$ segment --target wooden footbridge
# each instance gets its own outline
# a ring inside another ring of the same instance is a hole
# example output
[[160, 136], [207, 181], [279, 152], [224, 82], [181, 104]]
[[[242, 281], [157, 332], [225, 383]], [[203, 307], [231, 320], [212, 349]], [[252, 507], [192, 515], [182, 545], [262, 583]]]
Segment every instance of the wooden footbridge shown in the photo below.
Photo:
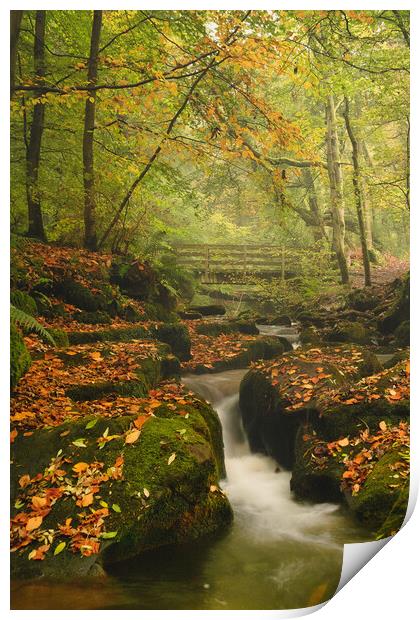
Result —
[[175, 248], [177, 264], [191, 268], [199, 274], [203, 284], [217, 284], [225, 282], [236, 284], [242, 283], [251, 276], [261, 279], [286, 278], [296, 273], [296, 256], [292, 257], [290, 251], [279, 245], [229, 244], [178, 244]]

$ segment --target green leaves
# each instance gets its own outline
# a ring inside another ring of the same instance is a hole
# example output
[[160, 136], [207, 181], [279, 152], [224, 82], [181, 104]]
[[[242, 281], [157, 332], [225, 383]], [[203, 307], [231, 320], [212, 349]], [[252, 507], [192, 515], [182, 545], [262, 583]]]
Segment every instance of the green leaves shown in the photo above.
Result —
[[66, 542], [62, 541], [64, 542], [59, 543], [56, 547], [53, 555], [55, 556], [59, 554], [64, 550], [66, 546]]

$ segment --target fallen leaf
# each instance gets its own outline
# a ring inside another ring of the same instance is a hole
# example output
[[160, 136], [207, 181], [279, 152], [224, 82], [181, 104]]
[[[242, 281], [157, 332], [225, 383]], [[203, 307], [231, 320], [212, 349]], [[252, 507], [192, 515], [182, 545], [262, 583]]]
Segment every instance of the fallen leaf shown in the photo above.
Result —
[[127, 434], [125, 441], [126, 444], [131, 444], [135, 442], [139, 438], [140, 434], [140, 430], [136, 429], [134, 430], [133, 430]]
[[66, 542], [60, 542], [56, 547], [53, 555], [55, 556], [62, 552], [66, 546]]
[[42, 516], [37, 516], [29, 518], [26, 524], [26, 529], [28, 532], [37, 529], [42, 524], [43, 518]]
[[168, 465], [169, 465], [174, 461], [176, 457], [176, 453], [172, 453], [169, 458], [168, 461]]
[[349, 440], [348, 438], [344, 438], [342, 439], [337, 441], [337, 444], [342, 447], [345, 447], [349, 445]]

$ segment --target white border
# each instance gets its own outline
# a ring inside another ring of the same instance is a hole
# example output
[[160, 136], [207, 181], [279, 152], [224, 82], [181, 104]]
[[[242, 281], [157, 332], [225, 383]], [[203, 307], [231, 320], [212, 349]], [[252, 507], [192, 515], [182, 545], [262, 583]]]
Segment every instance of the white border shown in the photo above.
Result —
[[[418, 615], [418, 557], [420, 546], [420, 513], [418, 507], [410, 521], [375, 558], [371, 560], [327, 605], [305, 610], [285, 611], [124, 611], [126, 618], [156, 618], [169, 617], [180, 620], [186, 617], [227, 618], [294, 617], [320, 609], [316, 616], [321, 620], [380, 618], [384, 620], [398, 618], [412, 619]], [[411, 156], [412, 182], [411, 193], [414, 209], [411, 220], [411, 254], [412, 344], [412, 372], [415, 379], [412, 383], [412, 456], [411, 477], [413, 494], [410, 498], [411, 509], [418, 488], [419, 476], [419, 427], [418, 418], [419, 392], [418, 355], [416, 348], [420, 341], [417, 321], [419, 281], [416, 272], [419, 265], [419, 247], [416, 243], [416, 234], [420, 229], [418, 205], [419, 191], [418, 153], [419, 137], [419, 76], [418, 62], [412, 61], [412, 79]], [[345, 0], [339, 3], [328, 1], [305, 1], [289, 3], [257, 2], [246, 3], [237, 1], [223, 2], [219, 0], [210, 2], [125, 2], [122, 8], [129, 9], [151, 8], [155, 9], [215, 9], [226, 10], [251, 8], [255, 10], [284, 9], [343, 9], [356, 10], [411, 9], [412, 59], [420, 59], [419, 27], [420, 13], [414, 0], [409, 0], [403, 3], [371, 0], [349, 2]], [[9, 159], [8, 146], [2, 146], [7, 149], [0, 167], [1, 181], [0, 186], [1, 196], [0, 257], [1, 263], [0, 276], [1, 290], [4, 294], [0, 308], [0, 324], [2, 349], [0, 398], [2, 402], [0, 421], [3, 446], [1, 452], [1, 473], [4, 481], [8, 479], [9, 422], [8, 417], [9, 406], [8, 385], [9, 369], [8, 350], [9, 334], [8, 323], [9, 259]], [[9, 9], [16, 9], [95, 9], [122, 9], [108, 0], [91, 2], [75, 0], [62, 3], [48, 0], [38, 3], [32, 0], [11, 2], [7, 1], [0, 11], [2, 78], [0, 145], [9, 145]], [[57, 611], [9, 611], [9, 542], [7, 505], [8, 504], [8, 484], [1, 486], [4, 506], [1, 516], [0, 545], [0, 582], [2, 589], [0, 608], [8, 617], [37, 619], [56, 616]], [[77, 612], [78, 618], [107, 617], [115, 616], [115, 611], [76, 611], [59, 611], [61, 617], [73, 618]], [[360, 558], [360, 545], [346, 545], [346, 553], [353, 557], [352, 573], [358, 567], [353, 558]], [[347, 570], [344, 566], [342, 582], [345, 581]]]

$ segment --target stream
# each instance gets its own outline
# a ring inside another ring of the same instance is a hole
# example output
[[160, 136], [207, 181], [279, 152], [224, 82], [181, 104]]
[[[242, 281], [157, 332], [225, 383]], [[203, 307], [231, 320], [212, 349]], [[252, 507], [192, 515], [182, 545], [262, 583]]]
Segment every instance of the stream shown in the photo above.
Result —
[[[154, 550], [113, 568], [110, 576], [62, 583], [43, 581], [18, 583], [12, 589], [12, 609], [203, 609], [292, 609], [316, 604], [332, 596], [339, 582], [342, 563], [343, 543], [369, 540], [369, 535], [339, 506], [332, 504], [314, 504], [295, 500], [289, 490], [290, 472], [280, 470], [276, 462], [262, 454], [251, 454], [241, 425], [239, 407], [239, 384], [246, 370], [234, 370], [215, 374], [183, 376], [182, 383], [210, 402], [219, 414], [223, 429], [227, 478], [220, 483], [231, 503], [234, 513], [233, 525], [225, 531], [194, 543]], [[288, 337], [297, 346], [298, 338], [292, 328], [265, 326], [263, 332]]]

